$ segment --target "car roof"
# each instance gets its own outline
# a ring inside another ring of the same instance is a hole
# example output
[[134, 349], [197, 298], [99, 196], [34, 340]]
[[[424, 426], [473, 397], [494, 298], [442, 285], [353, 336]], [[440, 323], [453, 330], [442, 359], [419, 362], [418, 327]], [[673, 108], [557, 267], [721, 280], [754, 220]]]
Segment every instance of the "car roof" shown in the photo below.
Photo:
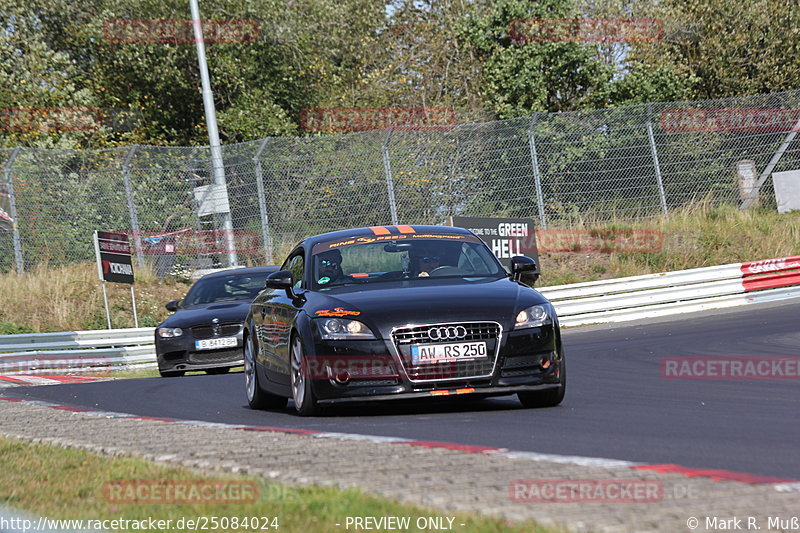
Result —
[[248, 275], [255, 273], [270, 273], [279, 270], [280, 266], [260, 266], [256, 267], [252, 267], [238, 268], [234, 267], [207, 274], [197, 280], [228, 276], [232, 274]]
[[434, 225], [389, 225], [385, 226], [377, 226], [354, 228], [325, 233], [308, 237], [301, 243], [307, 246], [312, 246], [320, 242], [324, 242], [333, 240], [344, 239], [366, 235], [386, 235], [395, 234], [397, 235], [419, 233], [429, 233], [472, 234], [467, 229], [457, 227]]

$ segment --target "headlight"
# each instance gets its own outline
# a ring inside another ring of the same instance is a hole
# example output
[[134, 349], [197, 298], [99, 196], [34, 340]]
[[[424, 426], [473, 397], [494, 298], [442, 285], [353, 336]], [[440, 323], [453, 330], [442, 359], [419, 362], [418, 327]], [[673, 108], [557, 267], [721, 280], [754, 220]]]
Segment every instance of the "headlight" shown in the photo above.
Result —
[[183, 332], [181, 328], [157, 328], [157, 332], [160, 338], [171, 338], [178, 337], [182, 336]]
[[552, 324], [554, 313], [552, 306], [548, 304], [539, 304], [541, 305], [532, 306], [521, 311], [516, 315], [514, 329], [521, 329], [535, 327]]
[[374, 339], [376, 338], [370, 329], [364, 324], [358, 321], [339, 318], [325, 318], [316, 320], [321, 334], [322, 339], [329, 340], [360, 339]]

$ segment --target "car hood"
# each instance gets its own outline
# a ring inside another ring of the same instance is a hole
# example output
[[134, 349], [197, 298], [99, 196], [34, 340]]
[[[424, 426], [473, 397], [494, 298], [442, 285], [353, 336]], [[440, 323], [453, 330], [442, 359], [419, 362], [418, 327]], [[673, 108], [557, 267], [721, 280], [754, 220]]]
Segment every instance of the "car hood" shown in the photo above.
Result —
[[331, 294], [315, 293], [312, 305], [306, 309], [311, 317], [330, 316], [339, 316], [363, 321], [373, 329], [377, 329], [385, 339], [393, 327], [408, 324], [419, 324], [466, 321], [497, 321], [507, 328], [518, 311], [529, 306], [547, 302], [546, 298], [533, 289], [507, 279], [469, 282], [458, 280], [400, 282], [390, 282], [365, 290], [356, 290]]
[[243, 322], [249, 310], [250, 300], [238, 300], [236, 301], [227, 301], [208, 304], [197, 305], [180, 309], [158, 326], [171, 327], [185, 327], [202, 324], [209, 324], [213, 318], [218, 318], [220, 323], [233, 322]]

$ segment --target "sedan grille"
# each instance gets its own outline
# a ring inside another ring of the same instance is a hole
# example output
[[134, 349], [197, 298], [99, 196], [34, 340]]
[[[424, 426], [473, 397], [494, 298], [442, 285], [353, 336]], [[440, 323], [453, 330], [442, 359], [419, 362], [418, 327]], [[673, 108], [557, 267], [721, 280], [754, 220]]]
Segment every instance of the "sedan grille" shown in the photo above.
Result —
[[191, 327], [192, 336], [197, 339], [202, 339], [216, 337], [234, 336], [238, 334], [242, 326], [242, 323], [226, 323], [215, 326], [207, 325]]
[[[487, 377], [492, 374], [497, 358], [501, 328], [496, 322], [473, 322], [469, 323], [448, 323], [409, 327], [396, 329], [391, 335], [409, 379], [416, 382], [426, 382], [444, 380], [461, 380], [471, 378]], [[471, 342], [484, 341], [486, 345], [486, 357], [467, 360], [414, 364], [412, 360], [412, 346]]]
[[209, 351], [191, 352], [189, 354], [188, 361], [195, 364], [212, 363], [237, 362], [243, 360], [243, 354], [241, 348], [236, 349], [220, 350]]

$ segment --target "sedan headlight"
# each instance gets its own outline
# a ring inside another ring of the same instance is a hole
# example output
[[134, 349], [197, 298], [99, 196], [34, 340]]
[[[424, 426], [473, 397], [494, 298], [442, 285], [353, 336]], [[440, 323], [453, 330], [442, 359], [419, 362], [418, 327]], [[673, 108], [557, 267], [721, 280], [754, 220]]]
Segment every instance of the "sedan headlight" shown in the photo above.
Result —
[[548, 304], [541, 304], [526, 308], [518, 313], [515, 319], [514, 329], [520, 329], [536, 327], [552, 324], [554, 313], [552, 306]]
[[183, 335], [183, 330], [180, 328], [170, 328], [166, 327], [164, 328], [158, 328], [157, 331], [158, 336], [162, 338], [172, 338], [179, 337]]
[[325, 318], [316, 320], [321, 334], [322, 339], [329, 340], [362, 339], [374, 339], [376, 338], [370, 328], [358, 321], [339, 318]]

